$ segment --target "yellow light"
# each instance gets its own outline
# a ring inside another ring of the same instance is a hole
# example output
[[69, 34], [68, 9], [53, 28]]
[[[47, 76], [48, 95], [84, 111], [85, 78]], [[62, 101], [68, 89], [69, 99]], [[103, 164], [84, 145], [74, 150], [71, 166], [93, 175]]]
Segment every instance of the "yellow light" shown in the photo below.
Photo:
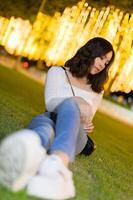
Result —
[[66, 7], [63, 13], [56, 12], [52, 17], [39, 12], [35, 21], [32, 25], [31, 22], [20, 19], [16, 19], [12, 16], [11, 19], [0, 17], [0, 24], [1, 28], [0, 33], [0, 44], [4, 46], [7, 50], [9, 52], [16, 55], [27, 56], [31, 59], [40, 59], [45, 60], [47, 65], [63, 65], [65, 61], [72, 57], [78, 49], [90, 39], [96, 36], [100, 36], [105, 38], [109, 40], [113, 45], [116, 52], [115, 60], [109, 71], [109, 79], [105, 87], [106, 89], [111, 88], [111, 91], [117, 91], [119, 90], [127, 92], [128, 91], [133, 90], [133, 65], [132, 67], [133, 59], [133, 51], [132, 47], [133, 41], [133, 13], [129, 14], [129, 13], [124, 14], [124, 12], [118, 9], [113, 6], [104, 7], [100, 10], [90, 6], [85, 0], [82, 0], [76, 5], [71, 8]]

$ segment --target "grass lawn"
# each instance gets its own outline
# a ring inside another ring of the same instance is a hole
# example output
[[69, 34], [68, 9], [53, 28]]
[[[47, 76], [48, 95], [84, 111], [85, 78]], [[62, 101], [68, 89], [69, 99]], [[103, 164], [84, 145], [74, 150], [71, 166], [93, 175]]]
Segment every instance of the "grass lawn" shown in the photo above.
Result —
[[[93, 134], [91, 134], [92, 138], [96, 141], [97, 145], [97, 149], [90, 157], [78, 156], [75, 163], [71, 165], [71, 169], [73, 170], [74, 174], [74, 178], [77, 190], [77, 195], [75, 200], [133, 200], [133, 128], [127, 126], [104, 115], [98, 112], [94, 120], [95, 130]], [[5, 68], [0, 65], [0, 139], [2, 139], [4, 135], [6, 135], [18, 129], [25, 127], [34, 115], [36, 115], [44, 111], [43, 94], [43, 87], [34, 81], [15, 71], [10, 69]], [[36, 198], [27, 197], [26, 191], [22, 191], [15, 194], [8, 191], [4, 188], [0, 187], [0, 200], [32, 200]]]

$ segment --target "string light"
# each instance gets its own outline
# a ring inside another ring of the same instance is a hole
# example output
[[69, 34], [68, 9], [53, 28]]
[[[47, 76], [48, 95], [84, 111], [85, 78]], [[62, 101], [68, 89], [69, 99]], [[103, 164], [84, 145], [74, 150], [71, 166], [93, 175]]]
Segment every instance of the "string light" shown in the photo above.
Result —
[[117, 91], [123, 91], [128, 92], [133, 90], [133, 65], [132, 67], [133, 59], [133, 13], [129, 14], [129, 13], [124, 14], [122, 10], [118, 9], [113, 6], [104, 7], [100, 10], [92, 7], [84, 0], [82, 0], [76, 5], [71, 8], [66, 7], [63, 13], [55, 12], [54, 16], [49, 16], [39, 12], [35, 21], [32, 25], [28, 20], [16, 19], [12, 16], [9, 20], [3, 17], [0, 17], [0, 24], [1, 28], [0, 33], [0, 44], [4, 46], [9, 53], [17, 55], [26, 56], [30, 59], [36, 60], [40, 59], [45, 61], [48, 66], [53, 65], [63, 65], [65, 61], [72, 57], [78, 49], [90, 39], [96, 36], [100, 36], [106, 38], [113, 44], [116, 54], [115, 60], [112, 66], [109, 71], [109, 79], [105, 87], [106, 90], [110, 89], [112, 92]]

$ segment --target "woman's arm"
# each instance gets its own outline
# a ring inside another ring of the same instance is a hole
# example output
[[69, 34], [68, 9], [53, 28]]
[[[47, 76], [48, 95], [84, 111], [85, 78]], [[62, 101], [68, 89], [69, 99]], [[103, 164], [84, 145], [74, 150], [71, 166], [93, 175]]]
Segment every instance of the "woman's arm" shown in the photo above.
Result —
[[93, 116], [92, 106], [82, 98], [81, 97], [77, 97], [75, 96], [74, 98], [79, 107], [81, 115], [81, 121], [84, 125], [87, 130], [90, 126], [92, 126], [92, 114]]
[[59, 67], [51, 67], [48, 72], [47, 75], [45, 83], [45, 87], [44, 96], [46, 108], [49, 112], [53, 112], [58, 105], [65, 99], [64, 96], [64, 88], [63, 90], [64, 84], [64, 78], [63, 73], [65, 71], [62, 71], [63, 69]]
[[85, 128], [87, 132], [92, 132], [94, 128], [92, 121], [93, 118], [96, 112], [101, 101], [103, 96], [103, 92], [99, 94], [95, 94], [93, 100], [92, 104], [91, 105], [86, 101], [82, 98], [80, 97], [74, 97], [80, 109], [81, 115], [81, 121], [84, 125], [84, 130]]

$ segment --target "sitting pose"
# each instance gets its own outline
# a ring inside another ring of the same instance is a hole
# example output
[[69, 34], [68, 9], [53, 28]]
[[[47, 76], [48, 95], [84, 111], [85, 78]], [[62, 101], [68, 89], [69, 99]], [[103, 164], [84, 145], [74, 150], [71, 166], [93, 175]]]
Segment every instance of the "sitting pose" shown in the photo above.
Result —
[[107, 81], [109, 68], [114, 58], [114, 51], [112, 45], [105, 38], [95, 37], [89, 41], [77, 51], [75, 55], [65, 63], [63, 67], [54, 66], [49, 69], [46, 80], [45, 89], [45, 101], [47, 112], [33, 118], [27, 129], [20, 130], [12, 134], [3, 140], [0, 145], [0, 183], [13, 191], [17, 191], [26, 187], [28, 194], [36, 197], [50, 199], [67, 199], [75, 196], [75, 186], [74, 186], [72, 173], [69, 168], [69, 164], [75, 160], [75, 156], [83, 150], [87, 142], [87, 133], [92, 131], [94, 127], [93, 128], [92, 120], [102, 98], [104, 90], [104, 83]]

